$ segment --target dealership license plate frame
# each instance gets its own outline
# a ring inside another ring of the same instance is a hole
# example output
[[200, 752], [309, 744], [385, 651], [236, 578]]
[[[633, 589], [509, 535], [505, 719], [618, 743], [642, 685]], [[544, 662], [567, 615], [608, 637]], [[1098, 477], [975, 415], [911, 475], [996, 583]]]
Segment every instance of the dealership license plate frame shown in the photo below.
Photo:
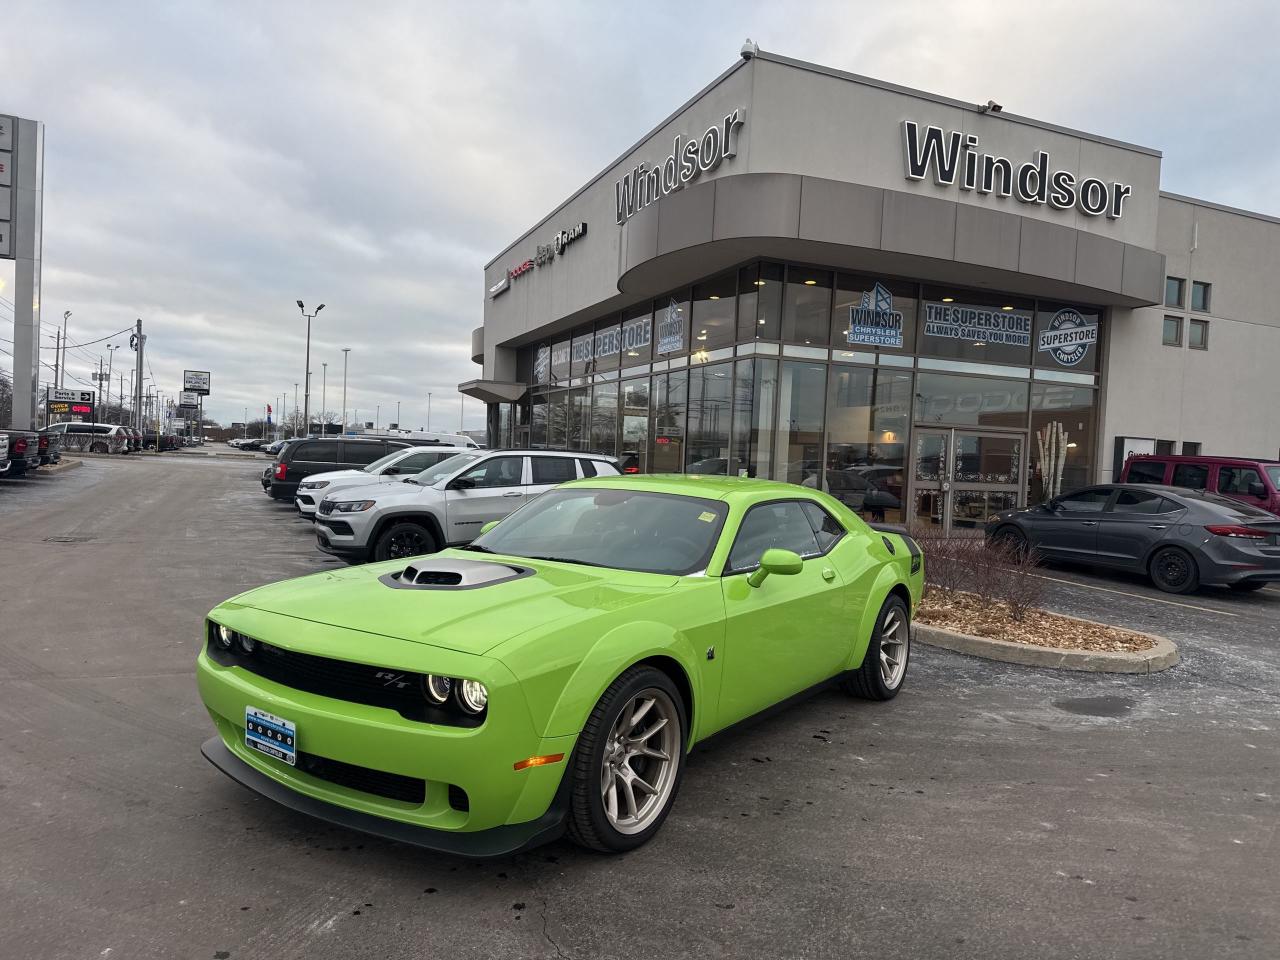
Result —
[[245, 741], [246, 747], [281, 761], [291, 766], [297, 766], [297, 726], [290, 721], [248, 704], [245, 709]]

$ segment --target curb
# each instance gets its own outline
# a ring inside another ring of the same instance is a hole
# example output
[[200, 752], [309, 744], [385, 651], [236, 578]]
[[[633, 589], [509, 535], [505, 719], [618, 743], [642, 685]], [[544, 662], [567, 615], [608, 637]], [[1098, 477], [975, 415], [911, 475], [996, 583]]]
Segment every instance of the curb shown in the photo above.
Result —
[[43, 465], [36, 471], [36, 475], [51, 475], [59, 473], [82, 466], [82, 461], [78, 459], [67, 458], [63, 457], [58, 463]]
[[1149, 634], [1142, 634], [1155, 640], [1155, 647], [1140, 653], [1068, 650], [973, 636], [916, 622], [913, 626], [914, 639], [925, 644], [972, 656], [1027, 666], [1080, 671], [1131, 674], [1149, 674], [1166, 670], [1179, 662], [1180, 657], [1175, 645], [1166, 638]]

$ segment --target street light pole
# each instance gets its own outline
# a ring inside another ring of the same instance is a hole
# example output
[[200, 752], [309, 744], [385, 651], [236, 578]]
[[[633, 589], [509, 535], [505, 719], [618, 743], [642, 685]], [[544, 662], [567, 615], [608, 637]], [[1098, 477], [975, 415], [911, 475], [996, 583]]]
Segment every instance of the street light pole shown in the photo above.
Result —
[[397, 418], [396, 423], [398, 430], [401, 426], [400, 416], [401, 408], [401, 401], [397, 400]]
[[[293, 413], [294, 422], [297, 420], [298, 410], [298, 388], [299, 384], [295, 381], [295, 405]], [[296, 438], [297, 435], [297, 430], [295, 425], [291, 423], [292, 432]]]
[[112, 364], [115, 350], [119, 348], [118, 345], [113, 345], [107, 344], [108, 354], [108, 365], [106, 383], [106, 399], [105, 416], [109, 417], [109, 411]]
[[68, 311], [64, 311], [61, 346], [60, 350], [61, 356], [59, 379], [55, 386], [63, 387], [65, 385], [66, 347], [67, 341], [67, 322], [72, 313], [69, 309]]
[[344, 359], [343, 382], [342, 419], [341, 432], [345, 433], [347, 406], [346, 408], [347, 396], [347, 380], [348, 356], [351, 348], [342, 348]]
[[307, 313], [302, 300], [298, 299], [297, 304], [302, 314], [307, 319], [304, 389], [303, 393], [304, 401], [303, 420], [309, 434], [309, 412], [310, 362], [309, 358], [311, 322], [324, 308], [325, 304], [321, 303], [311, 315]]
[[321, 432], [322, 436], [327, 435], [326, 407], [327, 395], [327, 362], [322, 362], [322, 402], [319, 414], [319, 418], [321, 423]]
[[429, 391], [427, 395], [428, 399], [427, 422], [427, 431], [431, 431], [431, 401], [432, 395]]

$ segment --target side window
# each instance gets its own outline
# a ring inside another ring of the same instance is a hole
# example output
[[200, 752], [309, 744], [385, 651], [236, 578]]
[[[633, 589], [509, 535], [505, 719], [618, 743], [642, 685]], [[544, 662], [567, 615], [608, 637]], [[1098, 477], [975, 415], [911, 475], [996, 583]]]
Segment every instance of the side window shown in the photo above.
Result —
[[415, 474], [439, 462], [442, 456], [439, 452], [429, 451], [421, 451], [405, 457], [394, 464], [387, 472], [395, 474]]
[[1153, 461], [1135, 461], [1130, 464], [1126, 482], [1137, 483], [1164, 484], [1166, 466], [1163, 462]]
[[340, 462], [338, 458], [338, 442], [329, 440], [319, 440], [300, 444], [292, 459], [296, 462]]
[[584, 478], [588, 478], [595, 477], [597, 474], [594, 461], [586, 459], [580, 459], [579, 464]]
[[818, 504], [811, 502], [804, 502], [802, 507], [813, 528], [820, 550], [824, 553], [828, 552], [831, 548], [846, 532], [842, 525]]
[[599, 460], [583, 460], [584, 470], [584, 476], [586, 476], [585, 470], [586, 470], [588, 463], [594, 471], [594, 475], [603, 477], [620, 476], [621, 474], [620, 470], [611, 462]]
[[1251, 485], [1263, 483], [1261, 476], [1254, 468], [1235, 466], [1220, 466], [1218, 474], [1218, 492], [1224, 494], [1251, 495]]
[[1172, 479], [1173, 486], [1199, 490], [1204, 490], [1207, 484], [1208, 467], [1196, 464], [1177, 464], [1174, 469]]
[[1062, 497], [1056, 501], [1064, 512], [1075, 513], [1092, 513], [1101, 512], [1111, 494], [1109, 489], [1102, 488], [1086, 490]]
[[1112, 509], [1115, 513], [1132, 514], [1157, 514], [1171, 512], [1176, 508], [1172, 502], [1156, 494], [1142, 491], [1122, 490], [1118, 496]]
[[563, 457], [535, 456], [530, 458], [532, 470], [532, 476], [531, 483], [535, 485], [544, 484], [556, 484], [575, 479], [577, 475], [573, 458]]
[[344, 451], [342, 463], [359, 466], [367, 465], [379, 459], [388, 452], [381, 443], [359, 442], [345, 442], [343, 445]]
[[462, 474], [460, 478], [471, 481], [473, 488], [491, 488], [520, 485], [522, 476], [523, 457], [517, 456], [492, 457]]
[[789, 500], [756, 505], [749, 510], [743, 520], [729, 556], [729, 567], [736, 572], [756, 568], [765, 550], [775, 548], [791, 550], [803, 557], [813, 557], [821, 553], [813, 527], [799, 501]]

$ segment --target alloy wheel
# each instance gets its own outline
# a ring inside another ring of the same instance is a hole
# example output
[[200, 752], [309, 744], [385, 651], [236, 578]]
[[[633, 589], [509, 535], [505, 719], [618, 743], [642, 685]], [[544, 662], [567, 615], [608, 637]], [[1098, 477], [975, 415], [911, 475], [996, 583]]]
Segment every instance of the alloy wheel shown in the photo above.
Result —
[[428, 552], [427, 541], [422, 534], [408, 531], [404, 531], [395, 534], [391, 537], [389, 545], [389, 553], [390, 559], [398, 559], [421, 555]]
[[605, 743], [600, 775], [600, 790], [605, 814], [611, 826], [621, 834], [641, 833], [662, 814], [672, 793], [681, 757], [679, 714], [673, 701], [664, 691], [652, 687], [643, 690], [625, 704], [613, 726]]
[[879, 649], [881, 677], [885, 687], [893, 691], [901, 683], [907, 665], [909, 638], [908, 629], [897, 607], [891, 607], [887, 612], [881, 627]]

